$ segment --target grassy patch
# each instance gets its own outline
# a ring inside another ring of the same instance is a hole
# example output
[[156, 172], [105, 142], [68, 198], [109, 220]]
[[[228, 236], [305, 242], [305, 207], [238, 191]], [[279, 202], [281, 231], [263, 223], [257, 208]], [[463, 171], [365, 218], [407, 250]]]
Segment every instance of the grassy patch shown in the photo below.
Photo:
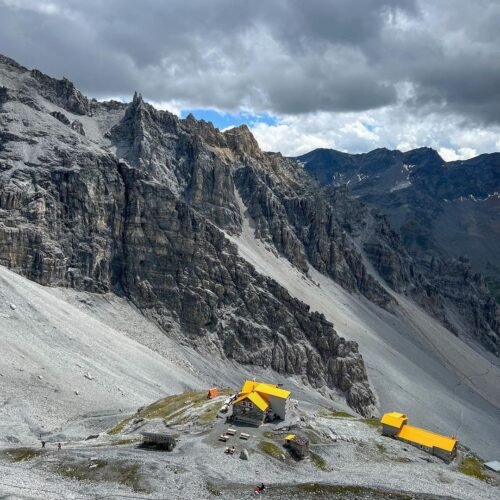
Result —
[[189, 415], [179, 415], [179, 416], [173, 419], [168, 421], [169, 425], [184, 425], [190, 422], [192, 419]]
[[300, 493], [309, 494], [314, 497], [323, 498], [375, 498], [397, 500], [412, 500], [412, 497], [404, 493], [394, 492], [352, 485], [334, 485], [314, 483], [306, 483], [297, 486], [296, 488]]
[[[99, 471], [101, 469], [106, 466], [108, 462], [104, 460], [96, 460], [91, 462], [81, 462], [73, 463], [69, 465], [60, 464], [57, 470], [59, 474], [70, 479], [81, 481], [94, 478]], [[90, 470], [90, 465], [95, 466]]]
[[[115, 435], [123, 431], [124, 427], [134, 420], [142, 418], [147, 419], [161, 418], [175, 425], [187, 423], [191, 418], [183, 413], [189, 409], [201, 407], [208, 402], [206, 391], [190, 391], [184, 393], [167, 397], [157, 401], [142, 409], [132, 417], [129, 417], [115, 426], [109, 433]], [[201, 422], [209, 422], [214, 420], [219, 408], [220, 401], [216, 402], [199, 417]], [[229, 395], [235, 392], [230, 389], [219, 390], [219, 395]]]
[[114, 428], [109, 431], [109, 434], [115, 435], [121, 433], [126, 425], [130, 422], [132, 421], [132, 417], [130, 417], [117, 424]]
[[263, 436], [269, 439], [275, 440], [279, 440], [279, 436], [278, 436], [274, 433], [270, 431], [264, 431], [263, 434]]
[[111, 445], [116, 446], [126, 445], [131, 444], [138, 443], [139, 441], [139, 439], [120, 439], [111, 442]]
[[265, 441], [261, 441], [258, 446], [261, 451], [270, 456], [274, 458], [283, 460], [285, 457], [285, 455], [282, 449], [278, 446], [273, 443], [272, 443]]
[[145, 492], [148, 490], [141, 486], [140, 475], [140, 464], [127, 464], [125, 465], [116, 465], [114, 472], [119, 475], [119, 479], [117, 482], [129, 487], [136, 492]]
[[475, 477], [483, 481], [487, 479], [487, 476], [484, 470], [484, 468], [480, 460], [474, 457], [468, 457], [462, 459], [457, 469], [464, 474]]
[[327, 471], [328, 467], [326, 462], [323, 457], [322, 457], [318, 454], [311, 452], [310, 453], [310, 458], [312, 463], [319, 469], [323, 471]]
[[140, 471], [140, 465], [135, 463], [129, 463], [122, 461], [111, 462], [104, 460], [93, 460], [92, 462], [86, 461], [74, 461], [67, 463], [60, 463], [55, 467], [55, 472], [69, 479], [81, 481], [92, 481], [97, 482], [101, 481], [118, 483], [128, 487], [137, 492], [147, 492], [148, 490], [142, 486]]
[[[263, 497], [275, 498], [306, 499], [313, 498], [317, 500], [345, 500], [364, 499], [393, 500], [413, 500], [414, 497], [404, 492], [353, 485], [343, 485], [319, 483], [303, 483], [301, 484], [282, 484], [278, 486], [273, 486], [265, 491]], [[254, 496], [250, 491], [249, 484], [234, 484], [220, 486], [225, 497], [230, 498], [249, 498]]]
[[324, 438], [315, 430], [310, 426], [306, 426], [306, 435], [309, 440], [311, 444], [320, 444], [324, 442]]
[[320, 408], [319, 412], [319, 416], [323, 418], [354, 418], [354, 416], [346, 412], [337, 410], [322, 408]]
[[222, 490], [217, 486], [210, 482], [207, 482], [206, 484], [206, 488], [209, 493], [211, 496], [215, 496], [217, 497], [222, 495]]
[[207, 394], [204, 390], [203, 392], [187, 392], [177, 395], [170, 396], [156, 402], [142, 410], [137, 416], [150, 419], [157, 418], [162, 418], [167, 420], [184, 408], [204, 404], [207, 400]]
[[24, 447], [22, 448], [13, 448], [2, 450], [0, 453], [4, 456], [9, 460], [13, 462], [19, 462], [32, 459], [44, 455], [46, 452], [42, 449], [36, 449]]
[[360, 421], [372, 427], [377, 429], [381, 424], [380, 423], [380, 419], [378, 418], [363, 418], [365, 419], [361, 419]]
[[387, 451], [385, 445], [384, 445], [380, 443], [376, 443], [376, 446], [379, 452], [381, 453], [385, 453]]
[[220, 404], [219, 402], [215, 402], [215, 403], [208, 407], [199, 417], [199, 421], [203, 423], [207, 423], [211, 422], [215, 420], [221, 405]]

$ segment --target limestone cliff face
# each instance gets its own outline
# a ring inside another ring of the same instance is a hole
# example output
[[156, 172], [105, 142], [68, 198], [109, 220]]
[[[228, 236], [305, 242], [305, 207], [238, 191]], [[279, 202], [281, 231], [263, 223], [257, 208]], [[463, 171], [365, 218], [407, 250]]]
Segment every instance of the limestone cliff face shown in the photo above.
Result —
[[[304, 177], [296, 164], [288, 165], [291, 176], [302, 177], [295, 188], [283, 189], [283, 183], [277, 184], [271, 177], [263, 181], [256, 169], [251, 167], [242, 168], [236, 172], [237, 183], [244, 200], [254, 221], [257, 221], [257, 233], [262, 239], [270, 241], [281, 253], [303, 271], [307, 271], [309, 263], [319, 271], [330, 276], [348, 291], [361, 293], [377, 304], [390, 309], [393, 299], [373, 278], [368, 272], [360, 254], [349, 235], [341, 225], [335, 211], [335, 202], [318, 190], [310, 190], [310, 180]], [[280, 158], [281, 163], [287, 161]]]
[[44, 285], [72, 287], [98, 293], [111, 291], [126, 296], [170, 335], [178, 336], [206, 353], [295, 375], [317, 388], [328, 387], [344, 394], [351, 407], [367, 415], [375, 402], [356, 343], [339, 337], [331, 324], [272, 280], [260, 275], [241, 256], [225, 235], [241, 232], [240, 195], [256, 227], [254, 233], [305, 273], [312, 266], [331, 277], [349, 292], [360, 294], [389, 311], [398, 306], [395, 300], [373, 275], [377, 272], [391, 289], [414, 297], [457, 335], [469, 330], [492, 350], [498, 350], [498, 311], [488, 300], [481, 280], [467, 269], [467, 263], [411, 258], [384, 217], [351, 197], [345, 187], [319, 186], [296, 161], [261, 151], [246, 125], [221, 133], [209, 123], [188, 116], [184, 121], [167, 112], [156, 110], [136, 94], [130, 104], [89, 100], [66, 80], [57, 81], [0, 56], [0, 263]]
[[[192, 119], [180, 120], [171, 114], [155, 110], [136, 95], [130, 105], [89, 101], [66, 80], [58, 81], [36, 72], [26, 70], [7, 58], [0, 58], [0, 263], [46, 286], [68, 286], [97, 293], [111, 291], [127, 296], [169, 334], [178, 336], [207, 353], [301, 377], [314, 387], [332, 389], [344, 394], [349, 404], [363, 414], [369, 414], [375, 401], [367, 381], [366, 372], [356, 343], [339, 337], [329, 321], [292, 297], [274, 281], [258, 274], [253, 267], [240, 257], [235, 246], [225, 237], [224, 231], [237, 232], [241, 226], [241, 214], [235, 195], [238, 181], [243, 190], [245, 178], [237, 173], [263, 164], [259, 176], [267, 166], [268, 156], [260, 152], [248, 129], [242, 128], [222, 134], [209, 124]], [[290, 242], [295, 241], [298, 256], [303, 244], [290, 230]], [[278, 176], [283, 175], [280, 161], [274, 165]], [[292, 244], [284, 242], [283, 253]]]
[[135, 95], [121, 122], [111, 129], [107, 135], [116, 146], [119, 154], [129, 162], [147, 172], [155, 179], [169, 186], [171, 190], [218, 226], [232, 233], [241, 230], [241, 216], [235, 195], [237, 189], [256, 224], [256, 236], [268, 242], [305, 273], [309, 262], [321, 272], [328, 274], [350, 291], [362, 293], [378, 304], [389, 307], [392, 300], [368, 273], [357, 250], [337, 220], [333, 203], [319, 191], [310, 178], [297, 163], [276, 154], [262, 152], [247, 127], [242, 126], [221, 133], [209, 123], [196, 121], [191, 115], [185, 120], [179, 120], [169, 113], [160, 112], [143, 102], [141, 96]]

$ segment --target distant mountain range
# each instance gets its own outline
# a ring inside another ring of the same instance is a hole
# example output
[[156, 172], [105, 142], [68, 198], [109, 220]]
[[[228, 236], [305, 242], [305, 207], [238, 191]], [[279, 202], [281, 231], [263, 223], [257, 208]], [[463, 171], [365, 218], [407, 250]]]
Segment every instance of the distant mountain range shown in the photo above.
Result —
[[405, 247], [414, 255], [430, 254], [442, 257], [469, 258], [474, 271], [482, 271], [490, 288], [500, 302], [500, 153], [484, 154], [465, 161], [445, 162], [435, 150], [428, 148], [421, 148], [406, 152], [377, 149], [365, 154], [350, 154], [328, 149], [318, 149], [296, 158], [304, 165], [305, 169], [323, 185], [347, 185], [352, 195], [359, 198], [370, 206], [379, 208], [389, 219], [392, 226], [399, 231]]

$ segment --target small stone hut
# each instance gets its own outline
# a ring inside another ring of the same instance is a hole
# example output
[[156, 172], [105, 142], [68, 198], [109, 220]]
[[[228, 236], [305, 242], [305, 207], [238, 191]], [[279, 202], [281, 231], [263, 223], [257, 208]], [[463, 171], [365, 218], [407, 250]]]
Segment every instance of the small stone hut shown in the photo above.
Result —
[[285, 446], [289, 449], [291, 453], [299, 459], [302, 459], [309, 455], [309, 442], [306, 437], [293, 434], [290, 434], [285, 437]]
[[143, 432], [142, 435], [143, 440], [142, 442], [143, 446], [149, 447], [153, 447], [166, 450], [171, 451], [175, 448], [176, 444], [176, 440], [172, 435], [164, 433], [148, 432]]

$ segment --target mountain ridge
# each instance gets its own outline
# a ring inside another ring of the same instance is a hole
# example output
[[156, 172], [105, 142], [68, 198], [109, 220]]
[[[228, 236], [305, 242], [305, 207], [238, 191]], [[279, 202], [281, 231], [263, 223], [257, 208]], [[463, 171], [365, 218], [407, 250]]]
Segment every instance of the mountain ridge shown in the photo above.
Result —
[[[411, 400], [394, 398], [399, 379], [381, 380], [378, 374], [387, 352], [392, 356], [404, 344], [403, 360], [411, 357], [416, 331], [404, 315], [418, 314], [418, 322], [431, 322], [436, 335], [446, 335], [447, 346], [453, 341], [422, 312], [408, 312], [406, 302], [417, 299], [420, 306], [446, 325], [462, 327], [476, 318], [477, 324], [471, 339], [480, 354], [478, 367], [490, 360], [477, 343], [483, 336], [495, 346], [492, 314], [475, 295], [473, 274], [442, 268], [441, 283], [429, 281], [429, 271], [410, 256], [384, 216], [351, 197], [345, 187], [320, 187], [297, 162], [277, 153], [263, 153], [246, 126], [220, 132], [212, 124], [189, 117], [183, 120], [168, 112], [157, 110], [136, 94], [130, 104], [91, 101], [82, 107], [69, 85], [50, 82], [41, 93], [38, 88], [47, 80], [27, 70], [12, 70], [0, 63], [0, 264], [45, 285], [69, 287], [94, 293], [112, 292], [128, 298], [167, 335], [177, 335], [200, 352], [245, 366], [267, 369], [298, 378], [315, 390], [346, 399], [359, 414], [372, 415], [378, 404], [389, 405], [391, 401], [412, 406]], [[252, 222], [251, 244], [261, 244], [280, 259], [276, 266], [288, 262], [308, 284], [314, 275], [328, 287], [331, 279], [343, 290], [342, 300], [369, 304], [370, 313], [380, 326], [374, 334], [367, 323], [359, 323], [366, 338], [346, 323], [341, 328], [350, 335], [337, 333], [331, 322], [337, 318], [323, 301], [320, 310], [306, 293], [289, 293], [285, 281], [280, 284], [243, 257], [243, 249], [230, 238], [240, 238], [247, 217]], [[401, 329], [401, 339], [392, 325], [389, 339], [375, 343], [377, 357], [370, 357], [370, 379], [357, 343], [382, 334], [394, 323]], [[478, 392], [465, 374], [456, 374], [444, 352], [452, 386]], [[486, 384], [484, 415], [491, 415], [490, 383]], [[462, 345], [460, 335], [456, 341], [467, 360], [476, 355]], [[423, 371], [402, 361], [398, 374], [410, 368], [421, 376]], [[428, 363], [432, 372], [440, 361], [432, 354]], [[456, 298], [443, 296], [451, 287], [457, 290]]]
[[[488, 293], [478, 272], [485, 274], [487, 283], [493, 293], [497, 292], [498, 266], [498, 254], [496, 246], [500, 228], [498, 224], [500, 209], [499, 189], [500, 181], [500, 153], [485, 154], [469, 160], [446, 162], [430, 147], [405, 152], [380, 149], [367, 153], [352, 155], [331, 150], [317, 150], [297, 158], [305, 168], [323, 186], [347, 186], [350, 193], [371, 207], [380, 210], [401, 235], [401, 242], [415, 260], [420, 261], [431, 278], [436, 268], [449, 269], [464, 276], [471, 276], [478, 286], [477, 294], [488, 309], [494, 310], [494, 306], [489, 303]], [[489, 313], [494, 330], [499, 313]]]
[[[202, 137], [215, 138], [215, 145], [228, 149], [223, 135], [207, 124], [179, 120], [169, 113], [156, 111], [136, 94], [132, 103], [121, 109], [123, 113], [96, 144], [91, 138], [97, 136], [86, 117], [91, 115], [98, 123], [108, 112], [106, 104], [92, 102], [92, 106], [74, 106], [76, 92], [66, 83], [59, 85], [37, 73], [20, 71], [21, 79], [3, 90], [0, 170], [2, 182], [0, 190], [0, 263], [42, 284], [72, 287], [83, 291], [123, 293], [155, 320], [165, 332], [180, 327], [190, 343], [241, 363], [270, 367], [281, 372], [300, 375], [312, 385], [340, 391], [357, 411], [368, 415], [375, 400], [368, 385], [362, 359], [356, 343], [339, 337], [324, 317], [293, 298], [272, 280], [259, 275], [237, 255], [236, 250], [216, 225], [235, 230], [239, 220], [239, 209], [230, 195], [234, 190], [228, 159], [207, 148]], [[48, 102], [78, 116], [87, 134], [82, 135], [52, 115]], [[124, 160], [120, 160], [109, 150], [103, 149], [102, 144], [121, 151]], [[33, 79], [49, 86], [40, 95]], [[199, 129], [200, 134], [191, 134], [193, 128]]]

